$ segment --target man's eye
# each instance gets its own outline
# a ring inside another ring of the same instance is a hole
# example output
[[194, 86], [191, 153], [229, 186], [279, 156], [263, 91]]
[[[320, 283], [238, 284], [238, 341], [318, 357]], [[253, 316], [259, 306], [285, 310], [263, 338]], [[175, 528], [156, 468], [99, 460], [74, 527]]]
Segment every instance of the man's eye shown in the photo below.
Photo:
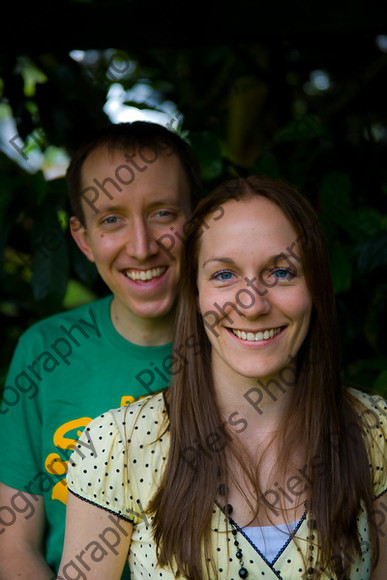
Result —
[[175, 216], [175, 213], [169, 210], [160, 210], [155, 213], [155, 215], [158, 217], [171, 217]]
[[117, 222], [119, 218], [118, 218], [114, 216], [109, 216], [105, 218], [101, 221], [101, 223], [108, 224], [113, 224], [117, 223]]

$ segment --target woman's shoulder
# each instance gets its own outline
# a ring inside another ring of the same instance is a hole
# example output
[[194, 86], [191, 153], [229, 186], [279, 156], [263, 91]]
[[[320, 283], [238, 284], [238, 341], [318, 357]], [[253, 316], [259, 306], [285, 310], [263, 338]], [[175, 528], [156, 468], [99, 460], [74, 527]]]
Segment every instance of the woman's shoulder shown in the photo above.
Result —
[[79, 497], [130, 520], [136, 522], [138, 509], [136, 501], [142, 499], [141, 503], [145, 505], [147, 499], [146, 490], [151, 488], [154, 474], [160, 472], [167, 455], [168, 441], [163, 435], [167, 429], [167, 414], [163, 394], [149, 396], [128, 406], [110, 410], [102, 414], [91, 422], [85, 429], [77, 443], [69, 462], [67, 480], [69, 490]]
[[116, 409], [110, 411], [111, 418], [124, 441], [132, 444], [137, 440], [150, 443], [160, 438], [168, 427], [168, 415], [163, 392], [147, 396], [127, 406]]
[[387, 401], [380, 395], [366, 393], [351, 387], [348, 391], [352, 398], [355, 410], [359, 418], [360, 426], [363, 432], [371, 462], [373, 470], [374, 490], [376, 497], [384, 493], [387, 489]]
[[118, 432], [122, 435], [126, 435], [134, 430], [152, 429], [152, 431], [158, 430], [158, 426], [167, 422], [167, 412], [163, 392], [152, 395], [148, 395], [126, 406], [109, 410], [91, 421], [85, 430], [91, 433], [95, 433], [100, 430], [108, 432], [112, 438]]
[[355, 404], [355, 410], [361, 418], [367, 415], [369, 419], [375, 419], [368, 422], [370, 425], [375, 424], [376, 421], [380, 421], [385, 426], [387, 422], [387, 400], [380, 395], [367, 393], [353, 387], [349, 387], [347, 390]]
[[95, 457], [102, 455], [102, 450], [113, 447], [117, 450], [124, 447], [129, 455], [132, 449], [138, 444], [145, 452], [148, 447], [155, 444], [159, 440], [163, 441], [162, 436], [168, 429], [168, 415], [163, 392], [155, 394], [147, 396], [127, 406], [111, 409], [105, 412], [90, 422], [85, 429], [77, 443], [75, 449], [78, 453], [88, 447], [95, 449], [95, 453], [89, 453], [89, 461], [93, 461]]
[[352, 407], [360, 420], [360, 425], [367, 436], [368, 437], [382, 439], [386, 440], [387, 432], [387, 401], [380, 395], [366, 393], [354, 388], [348, 388], [347, 391], [350, 397], [350, 402]]

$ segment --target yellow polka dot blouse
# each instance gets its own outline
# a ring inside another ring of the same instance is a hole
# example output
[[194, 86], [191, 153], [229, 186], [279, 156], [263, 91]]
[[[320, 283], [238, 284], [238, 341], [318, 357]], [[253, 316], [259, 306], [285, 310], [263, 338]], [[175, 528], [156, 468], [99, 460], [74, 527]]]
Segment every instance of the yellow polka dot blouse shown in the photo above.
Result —
[[[84, 431], [71, 458], [67, 477], [69, 490], [77, 496], [133, 523], [134, 527], [128, 560], [132, 579], [137, 580], [145, 578], [175, 580], [173, 569], [160, 568], [157, 563], [155, 547], [152, 537], [152, 519], [145, 511], [159, 484], [167, 457], [169, 445], [169, 434], [166, 430], [166, 410], [163, 394], [147, 397], [129, 406], [109, 411], [92, 421]], [[244, 565], [249, 571], [249, 580], [297, 580], [310, 578], [309, 573], [315, 568], [319, 569], [319, 563], [314, 560], [313, 548], [319, 542], [308, 526], [308, 514], [305, 514], [297, 524], [293, 533], [285, 536], [283, 545], [273, 562], [269, 563], [243, 531], [239, 530], [239, 542], [243, 552]], [[379, 397], [366, 395], [351, 388], [352, 394], [366, 406], [361, 413], [361, 421], [367, 428], [372, 464], [375, 498], [380, 496], [387, 490], [386, 467], [387, 402]], [[231, 530], [227, 533], [224, 513], [214, 504], [212, 524], [213, 536], [213, 561], [217, 572], [210, 577], [231, 580], [238, 580], [239, 561], [236, 557]], [[369, 580], [371, 553], [369, 542], [368, 524], [364, 511], [359, 511], [358, 526], [363, 554], [353, 563], [350, 577], [357, 580]], [[322, 572], [322, 579], [332, 578], [331, 574]], [[376, 514], [372, 525], [378, 525], [378, 519]], [[387, 497], [385, 503], [387, 516]]]

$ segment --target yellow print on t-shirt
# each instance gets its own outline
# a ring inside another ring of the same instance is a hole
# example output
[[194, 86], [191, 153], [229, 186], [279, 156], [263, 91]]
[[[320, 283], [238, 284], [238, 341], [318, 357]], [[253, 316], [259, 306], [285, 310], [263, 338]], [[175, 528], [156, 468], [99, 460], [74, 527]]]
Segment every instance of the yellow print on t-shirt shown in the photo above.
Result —
[[[83, 430], [93, 418], [87, 417], [83, 417], [78, 419], [68, 421], [59, 427], [55, 432], [53, 438], [54, 445], [58, 448], [66, 451], [66, 456], [69, 457], [70, 452], [74, 449], [75, 445]], [[53, 487], [51, 493], [51, 499], [60, 501], [66, 505], [68, 492], [66, 478], [68, 459], [65, 460], [59, 453], [55, 452], [48, 455], [45, 461], [45, 470], [51, 475], [58, 476], [63, 475], [63, 479], [57, 482]], [[76, 438], [67, 436], [75, 431]]]
[[[63, 475], [63, 478], [54, 484], [51, 491], [51, 499], [59, 501], [66, 505], [68, 492], [66, 477], [68, 466], [68, 459], [85, 427], [93, 420], [89, 416], [68, 421], [59, 427], [55, 432], [53, 436], [53, 444], [60, 450], [66, 451], [62, 456], [57, 452], [50, 453], [46, 458], [44, 465], [47, 472], [51, 475], [57, 477]], [[120, 406], [127, 406], [135, 401], [134, 396], [126, 395], [121, 398]], [[65, 460], [63, 456], [67, 457]]]

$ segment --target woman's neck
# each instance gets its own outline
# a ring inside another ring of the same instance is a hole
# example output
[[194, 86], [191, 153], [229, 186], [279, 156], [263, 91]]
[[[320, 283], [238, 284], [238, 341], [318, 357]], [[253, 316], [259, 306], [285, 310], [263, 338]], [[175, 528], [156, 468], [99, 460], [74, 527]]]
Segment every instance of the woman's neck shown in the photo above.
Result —
[[250, 436], [254, 433], [269, 434], [281, 429], [283, 419], [289, 407], [293, 386], [289, 387], [275, 377], [258, 379], [254, 378], [247, 378], [239, 375], [231, 376], [223, 376], [214, 372], [214, 383], [220, 414], [227, 419], [232, 416], [236, 419], [243, 419], [246, 423], [245, 435]]

